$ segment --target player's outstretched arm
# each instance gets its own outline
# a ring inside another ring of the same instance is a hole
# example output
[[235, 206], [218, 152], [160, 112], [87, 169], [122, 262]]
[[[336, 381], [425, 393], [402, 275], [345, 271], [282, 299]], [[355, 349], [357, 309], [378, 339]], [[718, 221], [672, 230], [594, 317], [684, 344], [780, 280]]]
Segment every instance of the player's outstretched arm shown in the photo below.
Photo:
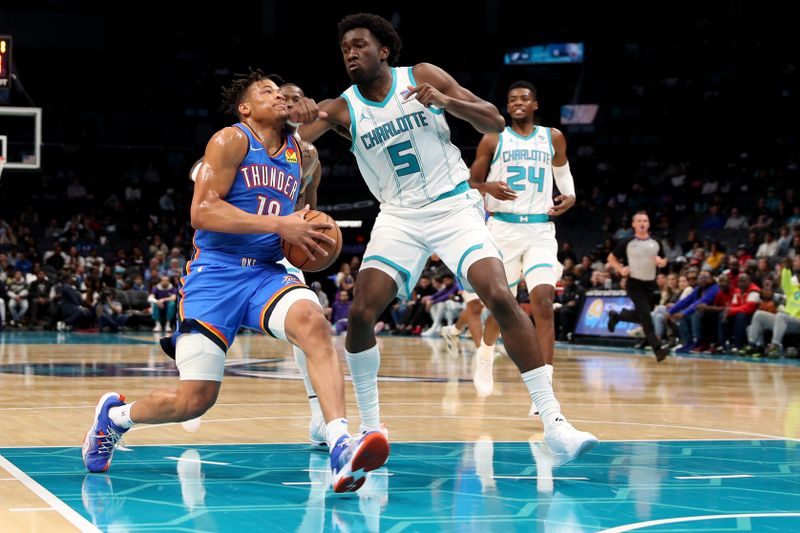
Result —
[[312, 122], [301, 124], [298, 130], [299, 134], [304, 141], [313, 142], [329, 130], [333, 129], [342, 135], [341, 131], [349, 131], [350, 123], [349, 113], [346, 102], [341, 96], [337, 98], [323, 101], [318, 104], [318, 109], [326, 116], [317, 119]]
[[406, 99], [414, 97], [426, 107], [431, 105], [447, 110], [450, 114], [467, 121], [477, 130], [482, 133], [501, 133], [505, 126], [505, 122], [502, 116], [494, 105], [479, 98], [471, 92], [463, 87], [449, 74], [440, 68], [428, 63], [421, 63], [413, 67], [413, 75], [418, 84], [416, 87], [410, 87]]
[[203, 160], [197, 174], [191, 208], [191, 225], [196, 229], [235, 234], [276, 233], [285, 239], [300, 246], [312, 257], [312, 251], [327, 255], [325, 251], [314, 239], [321, 239], [335, 245], [333, 240], [317, 230], [333, 227], [329, 224], [305, 222], [303, 211], [287, 216], [262, 215], [249, 213], [229, 203], [224, 200], [233, 184], [240, 164], [248, 150], [248, 140], [244, 133], [236, 128], [230, 127], [217, 132], [208, 143]]

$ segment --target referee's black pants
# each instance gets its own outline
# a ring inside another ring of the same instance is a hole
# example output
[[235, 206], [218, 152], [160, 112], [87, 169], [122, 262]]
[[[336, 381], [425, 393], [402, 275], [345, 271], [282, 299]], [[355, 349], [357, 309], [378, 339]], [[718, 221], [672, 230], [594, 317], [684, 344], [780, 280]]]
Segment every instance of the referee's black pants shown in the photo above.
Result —
[[656, 350], [662, 345], [655, 332], [651, 314], [653, 294], [657, 288], [655, 281], [644, 281], [629, 277], [627, 281], [627, 293], [634, 305], [634, 309], [623, 309], [619, 314], [620, 321], [636, 323], [642, 325], [645, 337], [652, 348]]

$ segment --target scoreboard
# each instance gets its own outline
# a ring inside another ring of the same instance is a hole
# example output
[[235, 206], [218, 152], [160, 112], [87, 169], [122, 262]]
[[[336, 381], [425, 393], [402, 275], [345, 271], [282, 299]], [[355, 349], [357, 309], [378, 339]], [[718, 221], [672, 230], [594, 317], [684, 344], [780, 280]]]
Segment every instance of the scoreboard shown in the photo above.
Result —
[[10, 36], [4, 36], [0, 35], [0, 89], [9, 89], [11, 86], [11, 43], [12, 41]]

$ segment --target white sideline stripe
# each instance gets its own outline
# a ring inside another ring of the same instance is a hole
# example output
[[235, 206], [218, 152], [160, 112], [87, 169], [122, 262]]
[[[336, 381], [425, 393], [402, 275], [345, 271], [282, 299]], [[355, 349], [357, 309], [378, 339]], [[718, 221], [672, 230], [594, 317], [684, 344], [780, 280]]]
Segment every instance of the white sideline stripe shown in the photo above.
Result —
[[[35, 407], [0, 407], [0, 411], [13, 411], [67, 409], [87, 409], [96, 407], [96, 404], [87, 405], [56, 406], [46, 405]], [[493, 401], [489, 403], [483, 402], [473, 402], [463, 401], [458, 403], [463, 406], [469, 406], [473, 405], [480, 406], [521, 406], [521, 402], [507, 402]], [[661, 404], [626, 404], [625, 408], [658, 408], [685, 407], [685, 404], [671, 404], [667, 403]], [[737, 403], [708, 403], [706, 404], [692, 404], [699, 408], [734, 408], [748, 405]], [[216, 403], [214, 407], [263, 406], [275, 406], [275, 402], [267, 403]], [[621, 403], [570, 403], [569, 407], [619, 407]], [[393, 402], [388, 406], [415, 406], [440, 405], [442, 402]], [[281, 406], [306, 406], [309, 402], [281, 402]]]
[[214, 461], [202, 460], [187, 458], [181, 458], [170, 456], [168, 456], [164, 459], [174, 460], [180, 462], [184, 462], [204, 464], [220, 465], [224, 465], [226, 466], [231, 464], [227, 462], [218, 462]]
[[[705, 427], [689, 426], [670, 424], [642, 423], [605, 420], [571, 418], [571, 422], [635, 426], [654, 427], [676, 429], [681, 429], [757, 437], [765, 439], [786, 440], [800, 443], [800, 438], [795, 438], [743, 431], [738, 431]], [[460, 416], [455, 415], [383, 415], [383, 419], [450, 419], [457, 420], [468, 419], [477, 420], [488, 419], [493, 420], [524, 421], [531, 420], [527, 417], [477, 416], [471, 415]], [[203, 420], [203, 424], [250, 421], [259, 420], [295, 420], [297, 415], [287, 415], [283, 416], [246, 417]], [[171, 425], [175, 425], [179, 423], [169, 423], [165, 424], [135, 426], [129, 431], [139, 431], [165, 427]], [[432, 441], [417, 441], [421, 442], [434, 442]], [[625, 439], [617, 442], [626, 442]], [[704, 439], [708, 440], [720, 440], [718, 439]], [[656, 440], [667, 440], [665, 439], [652, 439]]]
[[583, 480], [587, 481], [590, 479], [586, 477], [563, 477], [541, 476], [504, 476], [493, 476], [494, 479], [501, 479], [524, 480], [533, 480], [537, 479], [548, 480]]
[[80, 531], [85, 532], [100, 533], [100, 530], [86, 519], [18, 468], [4, 457], [0, 455], [0, 466], [4, 469], [55, 510]]
[[735, 474], [733, 475], [717, 475], [695, 476], [676, 476], [675, 479], [683, 480], [696, 479], [723, 479], [746, 478], [751, 478], [755, 476], [747, 474]]
[[[754, 438], [740, 437], [738, 438], [693, 438], [677, 439], [671, 438], [635, 439], [602, 439], [600, 443], [669, 443], [680, 444], [696, 442], [751, 442]], [[305, 445], [310, 446], [309, 441], [304, 441], [258, 442], [192, 442], [148, 444], [136, 444], [131, 446], [136, 448], [157, 446], [168, 447], [187, 447], [233, 445], [289, 444]], [[393, 443], [416, 444], [439, 444], [462, 443], [474, 443], [477, 439], [470, 439], [462, 440], [452, 439], [450, 440], [406, 440], [392, 441]], [[10, 446], [0, 445], [0, 448], [11, 449], [41, 449], [70, 447], [81, 448], [73, 442], [60, 445], [18, 445]], [[776, 441], [800, 441], [800, 440], [781, 436], [767, 436], [755, 440]], [[497, 444], [508, 443], [523, 443], [529, 441], [525, 440], [493, 440], [492, 442]], [[171, 424], [163, 424], [151, 427], [167, 426]], [[131, 430], [138, 429], [134, 426]]]
[[46, 507], [44, 508], [10, 508], [9, 511], [12, 512], [29, 512], [50, 511], [55, 511], [57, 510], [51, 507]]
[[788, 517], [800, 517], [800, 513], [791, 512], [791, 513], [779, 513], [752, 513], [734, 514], [712, 515], [693, 516], [654, 520], [629, 524], [608, 529], [603, 530], [599, 533], [619, 533], [656, 526], [668, 524], [698, 521], [737, 518]]

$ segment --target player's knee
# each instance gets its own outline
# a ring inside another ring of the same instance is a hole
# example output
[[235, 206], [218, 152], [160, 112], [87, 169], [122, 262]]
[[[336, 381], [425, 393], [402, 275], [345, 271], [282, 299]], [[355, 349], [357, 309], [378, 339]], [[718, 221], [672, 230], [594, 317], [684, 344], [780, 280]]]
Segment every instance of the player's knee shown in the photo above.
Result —
[[367, 304], [360, 302], [354, 302], [349, 312], [349, 327], [356, 327], [360, 328], [364, 327], [371, 328], [377, 316], [376, 312]]
[[484, 303], [493, 315], [499, 320], [511, 315], [515, 312], [515, 309], [519, 307], [508, 289], [501, 285], [495, 287], [490, 287], [486, 292], [486, 294], [481, 296]]
[[317, 340], [322, 338], [326, 339], [330, 337], [330, 323], [326, 320], [320, 307], [313, 305], [304, 305], [300, 310], [299, 308], [296, 322], [298, 322], [297, 331], [293, 332], [295, 336], [301, 339], [310, 339]]
[[216, 403], [217, 394], [217, 390], [212, 390], [208, 390], [194, 391], [193, 394], [184, 398], [182, 418], [186, 420], [199, 417], [209, 410]]
[[548, 295], [537, 295], [530, 300], [533, 307], [533, 310], [536, 316], [545, 319], [552, 318], [553, 314], [553, 299]]
[[478, 315], [482, 310], [483, 305], [480, 300], [473, 300], [467, 303], [467, 308], [470, 313]]

